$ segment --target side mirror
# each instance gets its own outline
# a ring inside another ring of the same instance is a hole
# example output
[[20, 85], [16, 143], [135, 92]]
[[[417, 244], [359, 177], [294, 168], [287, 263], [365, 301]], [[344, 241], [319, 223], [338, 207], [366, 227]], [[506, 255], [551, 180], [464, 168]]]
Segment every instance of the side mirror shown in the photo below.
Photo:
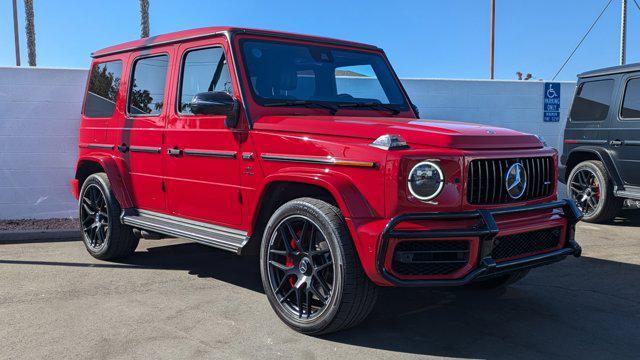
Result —
[[195, 95], [190, 102], [190, 108], [192, 113], [196, 115], [226, 115], [225, 124], [226, 128], [234, 128], [237, 126], [239, 118], [239, 110], [240, 106], [237, 100], [229, 94], [225, 92], [216, 91], [214, 92], [202, 92]]

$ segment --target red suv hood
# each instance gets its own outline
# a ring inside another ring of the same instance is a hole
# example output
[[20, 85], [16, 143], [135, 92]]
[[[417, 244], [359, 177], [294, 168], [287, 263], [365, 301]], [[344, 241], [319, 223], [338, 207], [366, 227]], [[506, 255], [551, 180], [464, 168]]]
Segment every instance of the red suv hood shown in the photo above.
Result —
[[401, 136], [409, 143], [431, 146], [461, 149], [514, 149], [539, 148], [544, 146], [536, 136], [502, 128], [464, 122], [375, 117], [371, 118], [331, 116], [266, 116], [259, 119], [254, 125], [254, 129], [266, 131], [278, 131], [361, 138], [373, 140], [384, 134], [396, 134]]

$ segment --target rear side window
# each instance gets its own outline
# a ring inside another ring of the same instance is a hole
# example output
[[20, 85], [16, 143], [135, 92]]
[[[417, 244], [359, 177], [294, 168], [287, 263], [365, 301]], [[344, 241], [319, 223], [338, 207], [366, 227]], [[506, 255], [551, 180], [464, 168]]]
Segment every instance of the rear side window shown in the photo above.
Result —
[[624, 119], [640, 119], [640, 79], [636, 78], [628, 81], [626, 86], [623, 103], [620, 115]]
[[224, 51], [221, 47], [208, 48], [189, 51], [184, 58], [178, 108], [181, 114], [192, 114], [191, 109], [189, 107], [191, 100], [196, 93], [215, 91], [222, 91], [233, 95], [230, 73]]
[[164, 94], [169, 57], [165, 55], [144, 58], [136, 61], [134, 66], [132, 80], [129, 93], [128, 112], [133, 115], [160, 115], [164, 102]]
[[613, 80], [609, 79], [581, 83], [577, 89], [570, 116], [572, 121], [601, 121], [607, 118], [610, 105], [614, 82]]
[[94, 64], [92, 68], [86, 97], [84, 113], [86, 117], [93, 118], [111, 117], [114, 112], [121, 77], [122, 61], [114, 61]]

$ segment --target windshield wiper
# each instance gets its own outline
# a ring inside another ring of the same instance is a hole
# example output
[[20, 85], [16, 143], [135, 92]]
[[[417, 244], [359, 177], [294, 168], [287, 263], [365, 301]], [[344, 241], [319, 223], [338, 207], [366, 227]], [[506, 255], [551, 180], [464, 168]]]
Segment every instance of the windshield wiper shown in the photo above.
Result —
[[346, 108], [350, 107], [357, 108], [363, 108], [363, 107], [375, 109], [385, 110], [390, 112], [394, 115], [400, 114], [399, 110], [391, 106], [375, 102], [355, 102], [353, 103], [344, 103], [336, 105], [340, 108]]
[[329, 105], [317, 102], [306, 100], [287, 100], [289, 101], [276, 102], [272, 102], [264, 104], [264, 106], [269, 107], [295, 106], [303, 106], [309, 108], [321, 108], [326, 109], [330, 111], [332, 115], [335, 115], [338, 110], [336, 107]]

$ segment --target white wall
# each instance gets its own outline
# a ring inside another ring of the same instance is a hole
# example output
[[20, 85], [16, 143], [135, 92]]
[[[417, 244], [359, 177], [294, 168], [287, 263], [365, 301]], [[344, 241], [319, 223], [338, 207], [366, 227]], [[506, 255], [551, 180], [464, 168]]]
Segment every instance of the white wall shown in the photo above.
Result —
[[[69, 180], [73, 177], [77, 152], [77, 132], [87, 70], [0, 67], [0, 219], [69, 217], [76, 216], [76, 204], [70, 193]], [[564, 123], [542, 123], [543, 82], [428, 79], [405, 79], [403, 82], [413, 101], [420, 109], [422, 118], [429, 119], [459, 120], [497, 125], [544, 136], [550, 145], [561, 148], [561, 140]], [[574, 83], [562, 83], [562, 97], [561, 120], [566, 118], [574, 88]]]
[[76, 216], [76, 204], [70, 192], [69, 180], [73, 177], [77, 150], [77, 136], [82, 98], [87, 74], [87, 70], [28, 68], [10, 68], [0, 67], [0, 219], [69, 217]]
[[462, 80], [442, 79], [404, 79], [403, 83], [412, 100], [420, 110], [420, 114], [422, 119], [455, 120], [479, 123], [509, 128], [524, 132], [543, 136], [548, 145], [562, 151], [562, 137], [565, 124], [575, 87], [575, 82], [561, 82], [561, 102], [560, 123], [543, 123], [543, 99], [544, 83], [539, 81]]

